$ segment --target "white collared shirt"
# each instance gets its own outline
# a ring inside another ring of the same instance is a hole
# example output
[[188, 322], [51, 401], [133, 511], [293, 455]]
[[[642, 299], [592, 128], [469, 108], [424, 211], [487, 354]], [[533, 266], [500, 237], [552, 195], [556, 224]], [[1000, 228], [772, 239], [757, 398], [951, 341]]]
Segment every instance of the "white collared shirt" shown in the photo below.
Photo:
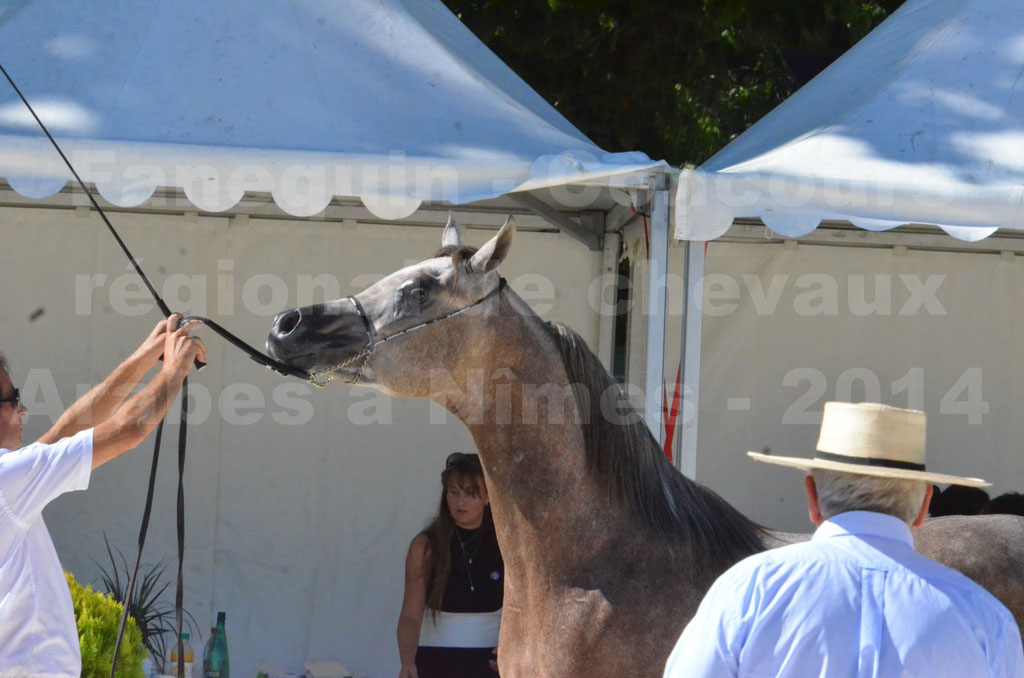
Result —
[[69, 591], [59, 560], [40, 512], [53, 499], [67, 491], [86, 489], [90, 478], [92, 457], [92, 433], [90, 429], [51, 445], [35, 443], [14, 451], [0, 450], [0, 677], [42, 676], [56, 678], [77, 678], [82, 671], [77, 629]]
[[1024, 661], [1019, 630], [1010, 612], [988, 592], [962, 574], [914, 552], [910, 528], [899, 519], [876, 512], [846, 512], [823, 523], [810, 541], [764, 552], [741, 561], [716, 580], [678, 641], [666, 665], [665, 678], [741, 677], [765, 678], [1024, 678]]

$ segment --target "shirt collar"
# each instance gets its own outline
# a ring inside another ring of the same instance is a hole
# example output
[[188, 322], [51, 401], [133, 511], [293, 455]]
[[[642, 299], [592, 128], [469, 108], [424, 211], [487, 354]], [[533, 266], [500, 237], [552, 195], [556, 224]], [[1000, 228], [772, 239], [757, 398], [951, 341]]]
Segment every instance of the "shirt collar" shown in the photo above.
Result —
[[815, 532], [812, 539], [819, 540], [842, 536], [867, 536], [888, 539], [900, 542], [913, 549], [913, 538], [909, 526], [899, 518], [881, 513], [865, 511], [849, 511], [834, 516], [820, 525]]

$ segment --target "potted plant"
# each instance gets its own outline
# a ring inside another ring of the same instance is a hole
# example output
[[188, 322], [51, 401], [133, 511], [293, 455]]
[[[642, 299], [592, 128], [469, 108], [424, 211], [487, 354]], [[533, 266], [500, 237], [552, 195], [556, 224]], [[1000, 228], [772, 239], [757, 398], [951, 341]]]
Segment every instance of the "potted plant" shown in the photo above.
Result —
[[[162, 580], [168, 562], [164, 559], [155, 564], [140, 564], [139, 575], [134, 591], [127, 604], [130, 617], [135, 619], [141, 635], [141, 641], [158, 671], [166, 673], [170, 647], [168, 643], [167, 633], [172, 644], [175, 640], [175, 611], [174, 606], [160, 599], [170, 584]], [[109, 569], [104, 565], [97, 563], [100, 568], [103, 585], [114, 600], [124, 603], [131, 574], [131, 569], [127, 559], [119, 549], [112, 547], [104, 533], [104, 540], [109, 561]], [[189, 612], [184, 611], [186, 624], [194, 637], [195, 620]]]
[[[123, 607], [109, 596], [93, 590], [91, 586], [81, 586], [71, 573], [65, 572], [72, 599], [78, 630], [82, 664], [82, 678], [109, 678], [117, 634]], [[143, 678], [142, 662], [145, 653], [140, 631], [133, 619], [129, 617], [119, 654], [116, 678]]]

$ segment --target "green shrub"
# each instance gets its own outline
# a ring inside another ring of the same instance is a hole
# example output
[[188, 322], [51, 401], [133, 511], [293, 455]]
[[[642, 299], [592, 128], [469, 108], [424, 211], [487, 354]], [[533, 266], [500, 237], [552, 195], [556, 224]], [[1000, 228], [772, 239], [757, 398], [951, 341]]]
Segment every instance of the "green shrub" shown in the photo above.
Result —
[[[78, 630], [82, 661], [82, 678], [109, 678], [110, 669], [122, 610], [122, 606], [107, 595], [94, 591], [91, 586], [82, 587], [70, 572], [65, 572], [72, 599]], [[129, 617], [121, 647], [116, 678], [143, 678], [142, 662], [145, 651], [142, 644], [141, 634], [134, 620]]]

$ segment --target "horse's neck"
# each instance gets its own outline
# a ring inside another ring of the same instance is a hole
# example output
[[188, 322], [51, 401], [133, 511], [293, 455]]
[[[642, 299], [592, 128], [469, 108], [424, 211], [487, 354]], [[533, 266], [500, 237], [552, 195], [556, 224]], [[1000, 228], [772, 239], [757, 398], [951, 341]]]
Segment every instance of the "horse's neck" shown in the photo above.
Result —
[[[561, 356], [548, 328], [517, 296], [511, 294], [502, 302], [501, 313], [488, 320], [469, 362], [475, 368], [462, 370], [459, 388], [446, 395], [448, 405], [471, 432], [488, 476], [490, 497], [504, 551], [512, 541], [526, 553], [538, 546], [530, 541], [545, 538], [544, 552], [555, 563], [572, 559], [551, 543], [550, 534], [572, 534], [573, 525], [592, 524], [599, 516], [609, 529], [617, 518], [607, 499], [587, 476], [583, 435], [578, 422], [579, 412]], [[565, 538], [565, 548], [578, 551], [579, 542]]]
[[474, 384], [460, 393], [462, 397], [456, 413], [471, 432], [488, 466], [488, 473], [500, 474], [501, 487], [516, 488], [521, 484], [552, 484], [544, 480], [545, 474], [557, 476], [561, 482], [581, 480], [585, 467], [583, 461], [583, 439], [578, 422], [578, 410], [561, 357], [545, 324], [517, 295], [509, 292], [501, 302], [500, 313], [489, 319], [485, 332], [491, 335], [490, 339], [476, 342], [478, 350], [472, 360], [475, 370], [465, 380]]

